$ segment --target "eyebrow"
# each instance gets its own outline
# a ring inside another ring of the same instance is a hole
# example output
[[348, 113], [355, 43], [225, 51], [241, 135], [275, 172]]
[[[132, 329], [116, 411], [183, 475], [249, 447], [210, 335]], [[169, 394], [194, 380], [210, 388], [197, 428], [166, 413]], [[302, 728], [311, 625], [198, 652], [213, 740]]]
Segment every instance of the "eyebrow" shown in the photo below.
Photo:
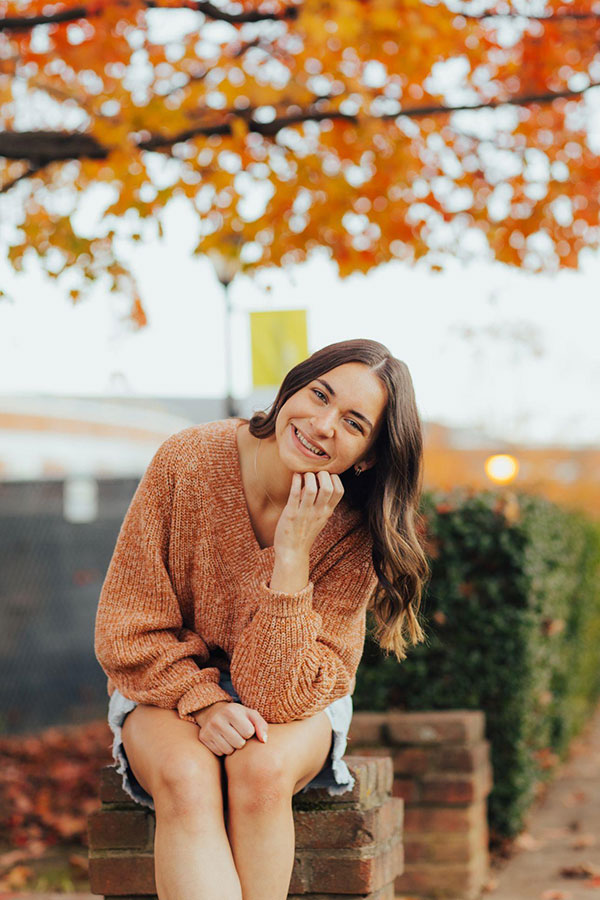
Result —
[[[349, 410], [349, 412], [357, 418], [365, 422], [372, 430], [373, 426], [369, 419], [365, 416], [359, 412], [355, 410]], [[320, 378], [317, 378], [316, 381], [325, 387], [332, 397], [336, 396], [335, 392], [329, 383], [324, 380]]]

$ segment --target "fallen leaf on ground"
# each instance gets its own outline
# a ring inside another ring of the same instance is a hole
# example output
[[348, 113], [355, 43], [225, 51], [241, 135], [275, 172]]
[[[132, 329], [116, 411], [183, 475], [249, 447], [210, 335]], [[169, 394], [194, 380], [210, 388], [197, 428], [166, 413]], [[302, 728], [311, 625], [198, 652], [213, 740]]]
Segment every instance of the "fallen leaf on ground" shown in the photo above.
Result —
[[5, 877], [6, 883], [12, 888], [17, 889], [25, 886], [33, 874], [33, 870], [29, 867], [22, 865], [16, 865]]
[[520, 850], [531, 851], [536, 850], [543, 846], [544, 842], [534, 837], [529, 832], [524, 832], [515, 839], [515, 844]]
[[570, 891], [566, 891], [551, 889], [543, 892], [540, 896], [540, 900], [572, 900], [572, 894]]
[[582, 834], [572, 840], [569, 846], [573, 849], [582, 849], [590, 847], [595, 845], [597, 840], [595, 835], [590, 833]]
[[583, 804], [587, 798], [587, 793], [581, 790], [571, 792], [568, 796], [564, 798], [563, 805], [567, 807], [571, 807]]
[[68, 861], [71, 866], [87, 874], [88, 872], [88, 858], [82, 855], [73, 854], [69, 856]]
[[587, 879], [600, 876], [600, 871], [591, 864], [589, 863], [579, 863], [575, 865], [564, 867], [558, 872], [562, 878]]

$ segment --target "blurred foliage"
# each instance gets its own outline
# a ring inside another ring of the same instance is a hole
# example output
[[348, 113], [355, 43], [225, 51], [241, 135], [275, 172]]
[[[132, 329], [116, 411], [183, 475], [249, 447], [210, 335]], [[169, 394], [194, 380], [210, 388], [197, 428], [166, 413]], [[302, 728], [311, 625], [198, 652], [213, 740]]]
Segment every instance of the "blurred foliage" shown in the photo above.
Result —
[[578, 267], [581, 251], [599, 244], [600, 168], [593, 105], [599, 86], [600, 17], [595, 0], [578, 0], [576, 11], [565, 0], [544, 0], [537, 4], [489, 2], [478, 4], [406, 0], [245, 0], [215, 4], [201, 0], [54, 0], [0, 0], [0, 195], [6, 195], [0, 219], [12, 222], [7, 259], [17, 272], [32, 255], [51, 278], [66, 277], [61, 283], [75, 303], [101, 278], [106, 287], [132, 297], [131, 319], [141, 327], [146, 319], [121, 238], [137, 241], [163, 236], [166, 208], [175, 197], [198, 221], [196, 255], [219, 251], [248, 271], [303, 262], [318, 246], [325, 249], [343, 277], [394, 260], [425, 261], [437, 270], [449, 254], [462, 259], [493, 259], [535, 271]]
[[577, 512], [564, 510], [542, 498], [520, 494], [454, 492], [448, 494], [428, 493], [423, 500], [432, 577], [422, 606], [428, 636], [426, 643], [413, 648], [403, 665], [383, 655], [369, 637], [359, 671], [354, 699], [356, 709], [481, 709], [485, 712], [494, 772], [494, 786], [489, 802], [490, 828], [496, 837], [511, 837], [519, 831], [538, 784], [565, 752], [572, 737], [580, 730], [600, 693], [600, 593], [598, 589], [600, 566], [600, 527]]

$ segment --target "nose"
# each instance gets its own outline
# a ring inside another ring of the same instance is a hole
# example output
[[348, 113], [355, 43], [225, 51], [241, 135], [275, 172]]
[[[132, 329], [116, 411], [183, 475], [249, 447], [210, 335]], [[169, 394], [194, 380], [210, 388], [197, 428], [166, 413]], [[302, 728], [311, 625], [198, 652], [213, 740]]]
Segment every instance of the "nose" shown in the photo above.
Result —
[[334, 434], [335, 426], [335, 411], [331, 406], [326, 409], [323, 409], [319, 415], [315, 415], [311, 420], [311, 424], [315, 432], [315, 436], [330, 437]]

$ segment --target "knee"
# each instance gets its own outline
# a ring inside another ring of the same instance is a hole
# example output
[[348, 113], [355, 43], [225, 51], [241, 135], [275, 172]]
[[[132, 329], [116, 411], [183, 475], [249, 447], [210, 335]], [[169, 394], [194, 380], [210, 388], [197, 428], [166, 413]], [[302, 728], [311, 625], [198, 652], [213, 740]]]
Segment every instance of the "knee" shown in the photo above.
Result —
[[292, 792], [281, 753], [269, 750], [266, 746], [251, 741], [224, 760], [227, 783], [227, 792], [230, 808], [253, 814], [264, 812], [291, 801]]
[[222, 796], [220, 768], [204, 765], [202, 760], [188, 754], [177, 754], [163, 759], [155, 774], [155, 788], [153, 795], [156, 807], [164, 814], [184, 818], [205, 816], [216, 808], [222, 809]]

